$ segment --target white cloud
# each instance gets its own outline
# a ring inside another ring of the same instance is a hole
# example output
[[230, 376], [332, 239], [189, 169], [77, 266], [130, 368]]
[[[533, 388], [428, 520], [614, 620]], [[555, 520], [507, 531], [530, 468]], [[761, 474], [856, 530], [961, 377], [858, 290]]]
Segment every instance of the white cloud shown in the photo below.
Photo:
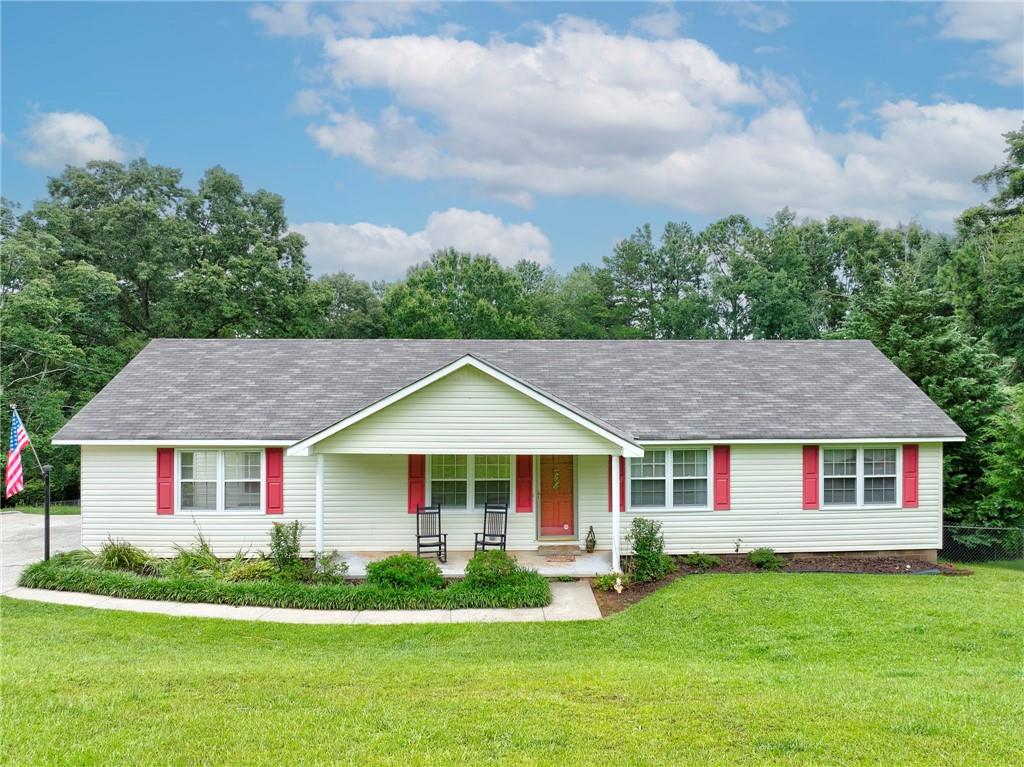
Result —
[[58, 169], [68, 164], [79, 165], [92, 160], [106, 160], [123, 161], [128, 153], [123, 141], [113, 134], [101, 120], [90, 114], [78, 112], [58, 112], [38, 113], [31, 117], [25, 133], [26, 143], [22, 153], [23, 159], [31, 165], [46, 169]]
[[401, 276], [409, 267], [427, 260], [435, 250], [450, 247], [467, 252], [489, 254], [505, 265], [511, 265], [524, 258], [546, 265], [551, 262], [551, 244], [540, 229], [531, 223], [507, 224], [497, 217], [483, 212], [452, 208], [445, 211], [432, 213], [423, 230], [410, 233], [398, 228], [367, 223], [345, 224], [314, 222], [295, 225], [293, 230], [302, 234], [307, 240], [306, 252], [315, 273], [350, 272], [363, 279], [386, 279]]
[[352, 2], [327, 5], [302, 2], [286, 2], [273, 5], [267, 4], [256, 5], [250, 11], [250, 17], [262, 25], [266, 33], [272, 36], [293, 37], [318, 36], [347, 33], [368, 37], [382, 29], [395, 29], [414, 24], [419, 13], [435, 13], [441, 7], [435, 2], [386, 2]]
[[873, 217], [890, 224], [915, 218], [930, 226], [949, 227], [954, 213], [981, 198], [971, 179], [997, 162], [1003, 154], [1002, 134], [1020, 124], [1020, 111], [984, 108], [971, 104], [870, 101], [854, 124], [873, 127], [835, 132], [811, 124], [801, 106], [799, 83], [769, 72], [749, 73], [720, 58], [712, 49], [692, 39], [655, 40], [617, 34], [590, 22], [564, 17], [527, 43], [494, 38], [486, 43], [429, 36], [329, 39], [325, 45], [326, 66], [343, 98], [363, 89], [390, 94], [390, 104], [374, 114], [331, 108], [307, 129], [317, 144], [334, 156], [352, 157], [381, 172], [419, 180], [456, 179], [471, 181], [494, 197], [528, 206], [534, 195], [599, 195], [652, 203], [711, 216], [737, 212], [760, 218], [786, 205], [810, 216], [836, 212]]
[[762, 33], [771, 33], [790, 24], [790, 16], [781, 3], [727, 2], [717, 6], [720, 13], [734, 16], [740, 26]]
[[639, 32], [655, 38], [669, 39], [676, 36], [684, 21], [683, 17], [676, 9], [672, 3], [665, 3], [646, 14], [631, 19], [631, 28]]
[[938, 14], [943, 25], [939, 35], [945, 38], [987, 43], [987, 53], [996, 80], [1006, 84], [1016, 84], [1024, 80], [1024, 6], [1017, 2], [945, 2]]

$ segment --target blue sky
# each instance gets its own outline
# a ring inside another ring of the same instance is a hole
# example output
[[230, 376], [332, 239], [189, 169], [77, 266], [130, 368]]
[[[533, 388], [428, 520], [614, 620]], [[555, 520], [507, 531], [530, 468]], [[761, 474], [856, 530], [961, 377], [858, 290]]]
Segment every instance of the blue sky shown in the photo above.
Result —
[[562, 269], [605, 256], [615, 242], [643, 223], [682, 219], [698, 226], [735, 211], [760, 221], [785, 204], [805, 215], [848, 214], [948, 229], [954, 214], [980, 197], [969, 179], [1000, 159], [1002, 133], [1021, 124], [1024, 22], [1020, 4], [836, 3], [506, 3], [306, 5], [227, 3], [5, 3], [2, 12], [2, 194], [26, 206], [44, 194], [46, 179], [68, 162], [136, 157], [182, 169], [189, 185], [215, 163], [239, 174], [250, 188], [263, 187], [284, 195], [290, 224], [307, 236], [315, 272], [346, 270], [367, 278], [394, 277], [438, 246], [493, 252], [504, 263], [528, 256]]

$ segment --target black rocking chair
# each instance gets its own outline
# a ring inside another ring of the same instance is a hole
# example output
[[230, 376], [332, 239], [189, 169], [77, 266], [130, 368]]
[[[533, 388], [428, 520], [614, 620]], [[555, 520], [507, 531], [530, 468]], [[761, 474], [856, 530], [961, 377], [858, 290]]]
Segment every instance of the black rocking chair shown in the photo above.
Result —
[[417, 506], [416, 516], [417, 526], [417, 556], [421, 556], [425, 552], [436, 555], [440, 562], [445, 563], [447, 559], [447, 535], [441, 532], [441, 512], [440, 503], [429, 506]]
[[484, 509], [484, 531], [475, 534], [475, 551], [482, 551], [492, 548], [506, 550], [506, 537], [508, 510], [508, 504], [495, 504], [487, 503]]

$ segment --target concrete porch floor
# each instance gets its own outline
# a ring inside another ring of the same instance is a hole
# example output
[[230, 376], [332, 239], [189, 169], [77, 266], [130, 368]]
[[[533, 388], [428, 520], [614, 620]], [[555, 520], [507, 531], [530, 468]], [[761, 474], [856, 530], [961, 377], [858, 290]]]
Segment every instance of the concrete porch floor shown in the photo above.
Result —
[[[546, 556], [530, 550], [509, 550], [508, 553], [515, 558], [522, 567], [537, 571], [545, 577], [571, 576], [576, 577], [591, 577], [612, 572], [611, 553], [607, 551], [588, 553], [581, 550], [574, 555], [574, 561], [560, 561], [562, 557]], [[359, 578], [365, 577], [367, 564], [401, 552], [340, 552], [342, 556], [348, 564], [348, 577]], [[438, 563], [445, 577], [458, 577], [464, 574], [466, 564], [473, 555], [473, 551], [449, 551], [446, 563]], [[423, 556], [437, 562], [436, 557]]]

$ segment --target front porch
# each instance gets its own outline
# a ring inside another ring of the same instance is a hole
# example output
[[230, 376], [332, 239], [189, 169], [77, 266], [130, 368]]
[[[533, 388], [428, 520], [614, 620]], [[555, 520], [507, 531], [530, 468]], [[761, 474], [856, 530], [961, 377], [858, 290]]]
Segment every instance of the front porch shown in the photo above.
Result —
[[[580, 550], [567, 557], [564, 553], [545, 554], [534, 550], [511, 550], [507, 552], [517, 560], [520, 566], [526, 569], [535, 570], [542, 576], [556, 578], [564, 576], [584, 578], [615, 572], [612, 561], [612, 551], [597, 551], [590, 553]], [[385, 552], [340, 552], [341, 557], [348, 563], [348, 577], [358, 579], [365, 577], [367, 564], [402, 552], [397, 551]], [[473, 551], [449, 551], [446, 563], [438, 563], [445, 577], [460, 577], [464, 575], [467, 562], [473, 555]], [[436, 561], [434, 557], [424, 557]]]

